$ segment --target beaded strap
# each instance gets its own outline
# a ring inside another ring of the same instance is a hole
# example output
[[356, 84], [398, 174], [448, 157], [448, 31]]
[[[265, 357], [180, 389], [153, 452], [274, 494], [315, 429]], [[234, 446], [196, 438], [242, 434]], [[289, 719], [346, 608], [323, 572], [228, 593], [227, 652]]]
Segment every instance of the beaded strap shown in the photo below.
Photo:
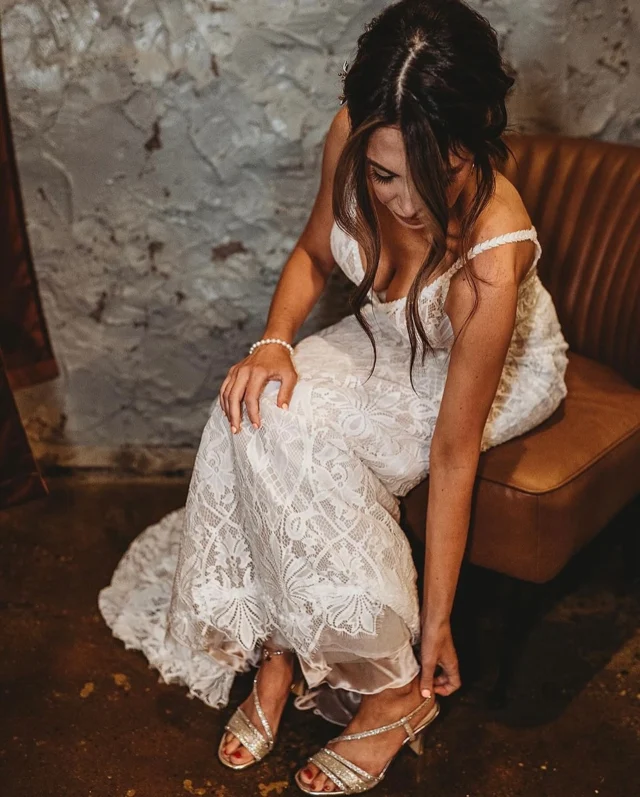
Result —
[[[505, 244], [531, 240], [534, 244], [536, 251], [533, 263], [526, 276], [531, 272], [537, 263], [541, 255], [542, 249], [537, 237], [536, 227], [532, 227], [502, 234], [480, 242], [468, 250], [467, 255], [468, 259], [471, 260], [482, 253]], [[463, 258], [459, 257], [440, 277], [436, 278], [432, 284], [451, 278], [456, 271], [462, 266]]]
[[260, 346], [271, 343], [277, 343], [286, 347], [289, 351], [292, 356], [294, 352], [293, 346], [286, 341], [278, 338], [267, 338], [256, 341], [252, 344], [249, 350], [249, 355], [251, 354]]
[[356, 740], [380, 734], [384, 732], [404, 726], [410, 739], [413, 739], [414, 731], [408, 723], [418, 712], [434, 699], [433, 696], [423, 701], [407, 715], [392, 723], [373, 729], [361, 732], [349, 734], [343, 734], [333, 739], [334, 743], [336, 741]]

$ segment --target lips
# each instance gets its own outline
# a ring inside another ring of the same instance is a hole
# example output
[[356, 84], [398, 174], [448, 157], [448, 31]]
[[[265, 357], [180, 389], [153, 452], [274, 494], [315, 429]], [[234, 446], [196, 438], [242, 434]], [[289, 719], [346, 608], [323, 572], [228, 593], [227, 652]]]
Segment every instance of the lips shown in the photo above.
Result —
[[394, 211], [394, 215], [402, 221], [406, 222], [407, 223], [416, 223], [420, 221], [420, 217], [416, 214], [410, 217], [405, 217], [395, 212]]
[[399, 215], [392, 211], [393, 215], [403, 224], [407, 225], [408, 227], [412, 227], [417, 229], [424, 227], [424, 223], [420, 219], [419, 215], [415, 215], [408, 219], [405, 217]]

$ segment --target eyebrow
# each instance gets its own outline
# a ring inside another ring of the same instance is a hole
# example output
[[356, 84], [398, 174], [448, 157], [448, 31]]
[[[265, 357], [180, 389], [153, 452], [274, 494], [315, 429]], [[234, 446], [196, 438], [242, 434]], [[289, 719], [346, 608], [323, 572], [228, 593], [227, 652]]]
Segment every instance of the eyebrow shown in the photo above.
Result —
[[368, 157], [367, 156], [367, 161], [371, 163], [373, 165], [382, 170], [395, 177], [400, 176], [387, 168]]

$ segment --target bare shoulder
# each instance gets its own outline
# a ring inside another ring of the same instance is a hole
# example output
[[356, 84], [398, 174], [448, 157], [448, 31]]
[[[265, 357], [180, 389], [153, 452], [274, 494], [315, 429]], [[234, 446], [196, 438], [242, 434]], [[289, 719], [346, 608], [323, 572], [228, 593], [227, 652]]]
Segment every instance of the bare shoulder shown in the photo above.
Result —
[[334, 116], [325, 137], [323, 150], [320, 183], [312, 209], [306, 224], [296, 244], [305, 250], [319, 269], [327, 275], [332, 271], [334, 264], [330, 241], [331, 230], [334, 222], [332, 204], [332, 197], [334, 177], [338, 161], [350, 132], [350, 119], [345, 105]]
[[513, 231], [530, 228], [532, 223], [521, 196], [515, 186], [501, 173], [497, 172], [495, 191], [476, 223], [474, 234], [475, 243]]
[[326, 140], [326, 148], [331, 156], [333, 156], [332, 160], [337, 160], [337, 157], [342, 150], [350, 133], [351, 125], [347, 107], [345, 104], [337, 111], [332, 120], [327, 133]]
[[[494, 193], [476, 223], [472, 240], [472, 245], [512, 232], [529, 229], [533, 226], [530, 216], [517, 189], [505, 176], [498, 172], [496, 176], [496, 184]], [[502, 245], [512, 249], [514, 257], [514, 275], [518, 282], [523, 278], [536, 251], [534, 243], [529, 240]], [[482, 276], [490, 277], [496, 258], [479, 256], [473, 259], [474, 270]]]
[[336, 113], [332, 122], [332, 127], [335, 127], [339, 134], [346, 139], [350, 133], [351, 125], [347, 106], [343, 105]]

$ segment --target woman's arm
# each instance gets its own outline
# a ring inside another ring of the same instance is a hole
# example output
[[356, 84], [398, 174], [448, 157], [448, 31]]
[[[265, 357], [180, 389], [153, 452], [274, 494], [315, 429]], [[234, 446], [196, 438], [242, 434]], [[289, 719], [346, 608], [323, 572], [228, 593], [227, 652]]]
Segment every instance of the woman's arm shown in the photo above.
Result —
[[313, 308], [323, 291], [335, 263], [330, 248], [330, 234], [334, 219], [332, 205], [333, 184], [336, 165], [349, 133], [349, 124], [346, 105], [336, 113], [325, 138], [320, 185], [308, 221], [284, 267], [272, 299], [263, 337], [280, 337], [292, 343], [298, 330]]
[[461, 334], [452, 351], [443, 395], [431, 443], [425, 561], [425, 603], [427, 623], [441, 623], [449, 620], [468, 529], [472, 492], [476, 474], [483, 432], [497, 388], [514, 328], [517, 298], [516, 244], [505, 244], [475, 257], [471, 264], [477, 276], [491, 280], [491, 285], [476, 281], [478, 292], [478, 307], [462, 333], [461, 326], [473, 307], [473, 293], [467, 277], [461, 269], [452, 279], [447, 300], [447, 308], [454, 334]]
[[[308, 221], [282, 271], [271, 302], [263, 338], [279, 338], [291, 343], [300, 327], [311, 311], [325, 287], [328, 278], [335, 265], [330, 246], [330, 235], [333, 222], [332, 193], [336, 165], [349, 132], [349, 122], [345, 107], [335, 115], [325, 139], [320, 186]], [[242, 419], [242, 405], [244, 401], [250, 422], [257, 428], [261, 426], [260, 397], [267, 382], [274, 379], [281, 382], [276, 404], [280, 407], [288, 407], [298, 377], [289, 354], [280, 346], [267, 346], [259, 348], [231, 368], [220, 389], [220, 403], [234, 434], [240, 431]]]
[[[466, 274], [461, 270], [452, 279], [445, 306], [455, 333], [461, 335], [452, 350], [444, 392], [431, 444], [423, 604], [423, 672], [420, 688], [430, 690], [435, 666], [439, 663], [447, 670], [446, 658], [451, 664], [456, 657], [449, 639], [449, 621], [468, 532], [472, 494], [485, 424], [498, 386], [515, 323], [518, 289], [518, 280], [524, 247], [534, 247], [529, 241], [500, 246], [476, 256], [471, 264], [475, 274], [490, 280], [490, 284], [477, 281], [478, 307], [462, 332], [460, 328], [474, 305], [474, 295]], [[450, 666], [454, 672], [449, 681], [446, 676], [434, 682], [436, 691], [448, 695], [460, 685], [456, 662]]]

